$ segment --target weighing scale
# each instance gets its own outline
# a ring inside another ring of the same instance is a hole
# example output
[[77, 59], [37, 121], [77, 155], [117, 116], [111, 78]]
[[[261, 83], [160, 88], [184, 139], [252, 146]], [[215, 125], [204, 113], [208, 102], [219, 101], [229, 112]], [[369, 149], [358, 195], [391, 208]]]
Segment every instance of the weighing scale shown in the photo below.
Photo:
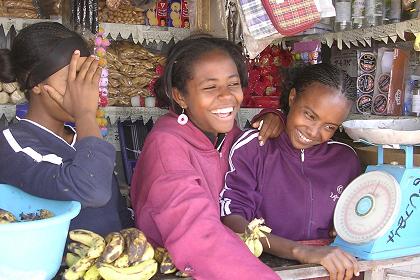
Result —
[[[331, 245], [337, 246], [358, 258], [368, 260], [378, 260], [416, 254], [420, 253], [420, 167], [413, 166], [413, 146], [420, 143], [420, 119], [384, 120], [355, 120], [343, 122], [343, 126], [347, 134], [353, 139], [377, 146], [378, 152], [377, 165], [371, 165], [367, 167], [366, 172], [351, 182], [343, 192], [337, 203], [334, 215], [334, 225], [338, 236]], [[405, 151], [405, 165], [399, 165], [395, 162], [384, 164], [384, 148], [401, 149]]]

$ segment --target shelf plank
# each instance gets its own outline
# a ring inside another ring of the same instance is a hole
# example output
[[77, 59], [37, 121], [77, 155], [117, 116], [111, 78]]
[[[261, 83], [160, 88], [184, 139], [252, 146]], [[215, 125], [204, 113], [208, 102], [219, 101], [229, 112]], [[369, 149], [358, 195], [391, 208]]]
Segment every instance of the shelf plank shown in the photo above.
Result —
[[185, 38], [190, 35], [190, 29], [169, 27], [165, 27], [142, 25], [125, 24], [115, 23], [106, 23], [104, 22], [99, 24], [104, 28], [105, 36], [110, 35], [114, 40], [120, 35], [124, 40], [132, 36], [134, 42], [137, 43], [145, 41], [148, 43], [155, 41], [158, 42], [162, 41], [167, 43], [171, 41], [172, 39], [176, 42]]

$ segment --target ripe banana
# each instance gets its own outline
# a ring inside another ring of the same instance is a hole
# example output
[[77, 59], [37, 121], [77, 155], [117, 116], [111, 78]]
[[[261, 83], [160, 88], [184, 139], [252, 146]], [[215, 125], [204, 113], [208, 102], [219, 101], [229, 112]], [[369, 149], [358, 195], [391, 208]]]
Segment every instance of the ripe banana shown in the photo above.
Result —
[[93, 232], [86, 230], [81, 229], [77, 229], [69, 232], [69, 237], [74, 241], [80, 242], [81, 243], [90, 247], [87, 253], [86, 252], [86, 257], [92, 259], [97, 258], [101, 255], [105, 248], [105, 241], [103, 237]]
[[100, 258], [100, 262], [111, 263], [113, 262], [120, 257], [124, 250], [124, 239], [122, 235], [118, 232], [112, 232], [106, 236], [105, 240], [107, 244]]
[[180, 271], [177, 271], [175, 274], [176, 278], [177, 277], [183, 278], [190, 277], [190, 275], [188, 273]]
[[161, 247], [157, 247], [155, 250], [155, 255], [154, 257], [156, 261], [160, 264], [162, 261], [164, 256], [167, 251], [165, 248]]
[[125, 268], [118, 268], [113, 266], [109, 264], [103, 263], [98, 264], [98, 269], [101, 276], [103, 278], [106, 280], [147, 280], [151, 278], [157, 271], [157, 264], [155, 260], [151, 259], [152, 260], [145, 261], [133, 266]]
[[83, 277], [86, 271], [95, 263], [95, 259], [91, 259], [87, 257], [85, 257], [80, 259], [74, 264], [66, 270], [63, 276], [63, 280], [78, 280]]
[[168, 274], [175, 273], [177, 269], [173, 262], [171, 257], [167, 251], [166, 251], [160, 264], [160, 272], [163, 274]]
[[66, 253], [65, 262], [68, 267], [70, 267], [77, 262], [80, 258], [79, 256], [73, 253], [69, 252]]
[[270, 244], [266, 235], [266, 233], [270, 233], [271, 229], [268, 227], [263, 225], [264, 221], [264, 219], [255, 219], [249, 223], [247, 229], [246, 227], [245, 233], [239, 235], [241, 239], [242, 239], [253, 254], [257, 257], [261, 256], [263, 249], [262, 242], [261, 244], [260, 238], [265, 238], [268, 244], [269, 247], [271, 245]]
[[0, 224], [4, 224], [16, 222], [18, 221], [14, 215], [10, 212], [0, 208]]
[[92, 265], [86, 272], [83, 277], [83, 280], [98, 280], [102, 279], [99, 273], [99, 271], [96, 266], [97, 265]]
[[127, 254], [125, 253], [124, 253], [116, 260], [115, 260], [113, 265], [116, 267], [122, 268], [127, 267], [131, 264], [129, 264], [129, 259]]
[[154, 251], [153, 246], [149, 243], [147, 242], [145, 251], [142, 257], [141, 258], [140, 262], [141, 262], [155, 258], [154, 257]]
[[140, 261], [144, 253], [146, 248], [147, 242], [146, 236], [139, 230], [136, 228], [128, 228], [120, 231], [124, 238], [126, 243], [126, 251], [128, 255], [130, 264], [133, 264]]
[[72, 253], [77, 255], [80, 259], [80, 257], [85, 257], [90, 248], [87, 246], [81, 243], [77, 242], [72, 242], [67, 245], [67, 250]]

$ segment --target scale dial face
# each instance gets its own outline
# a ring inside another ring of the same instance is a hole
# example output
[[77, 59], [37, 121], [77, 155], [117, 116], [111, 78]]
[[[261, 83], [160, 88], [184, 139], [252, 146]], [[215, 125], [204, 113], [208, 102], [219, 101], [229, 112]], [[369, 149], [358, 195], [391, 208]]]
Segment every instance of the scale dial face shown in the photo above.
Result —
[[392, 175], [382, 171], [371, 171], [360, 176], [351, 182], [344, 191], [337, 203], [334, 215], [334, 224], [337, 234], [344, 240], [350, 243], [358, 244], [369, 242], [382, 236], [392, 225], [399, 211], [401, 200], [401, 191], [398, 183]]

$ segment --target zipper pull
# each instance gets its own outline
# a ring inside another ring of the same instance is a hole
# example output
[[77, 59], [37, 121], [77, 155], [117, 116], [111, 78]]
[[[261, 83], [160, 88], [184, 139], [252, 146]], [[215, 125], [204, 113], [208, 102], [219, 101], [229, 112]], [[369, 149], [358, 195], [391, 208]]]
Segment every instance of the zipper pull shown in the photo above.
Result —
[[304, 149], [301, 149], [301, 160], [303, 163], [305, 158], [304, 153]]

